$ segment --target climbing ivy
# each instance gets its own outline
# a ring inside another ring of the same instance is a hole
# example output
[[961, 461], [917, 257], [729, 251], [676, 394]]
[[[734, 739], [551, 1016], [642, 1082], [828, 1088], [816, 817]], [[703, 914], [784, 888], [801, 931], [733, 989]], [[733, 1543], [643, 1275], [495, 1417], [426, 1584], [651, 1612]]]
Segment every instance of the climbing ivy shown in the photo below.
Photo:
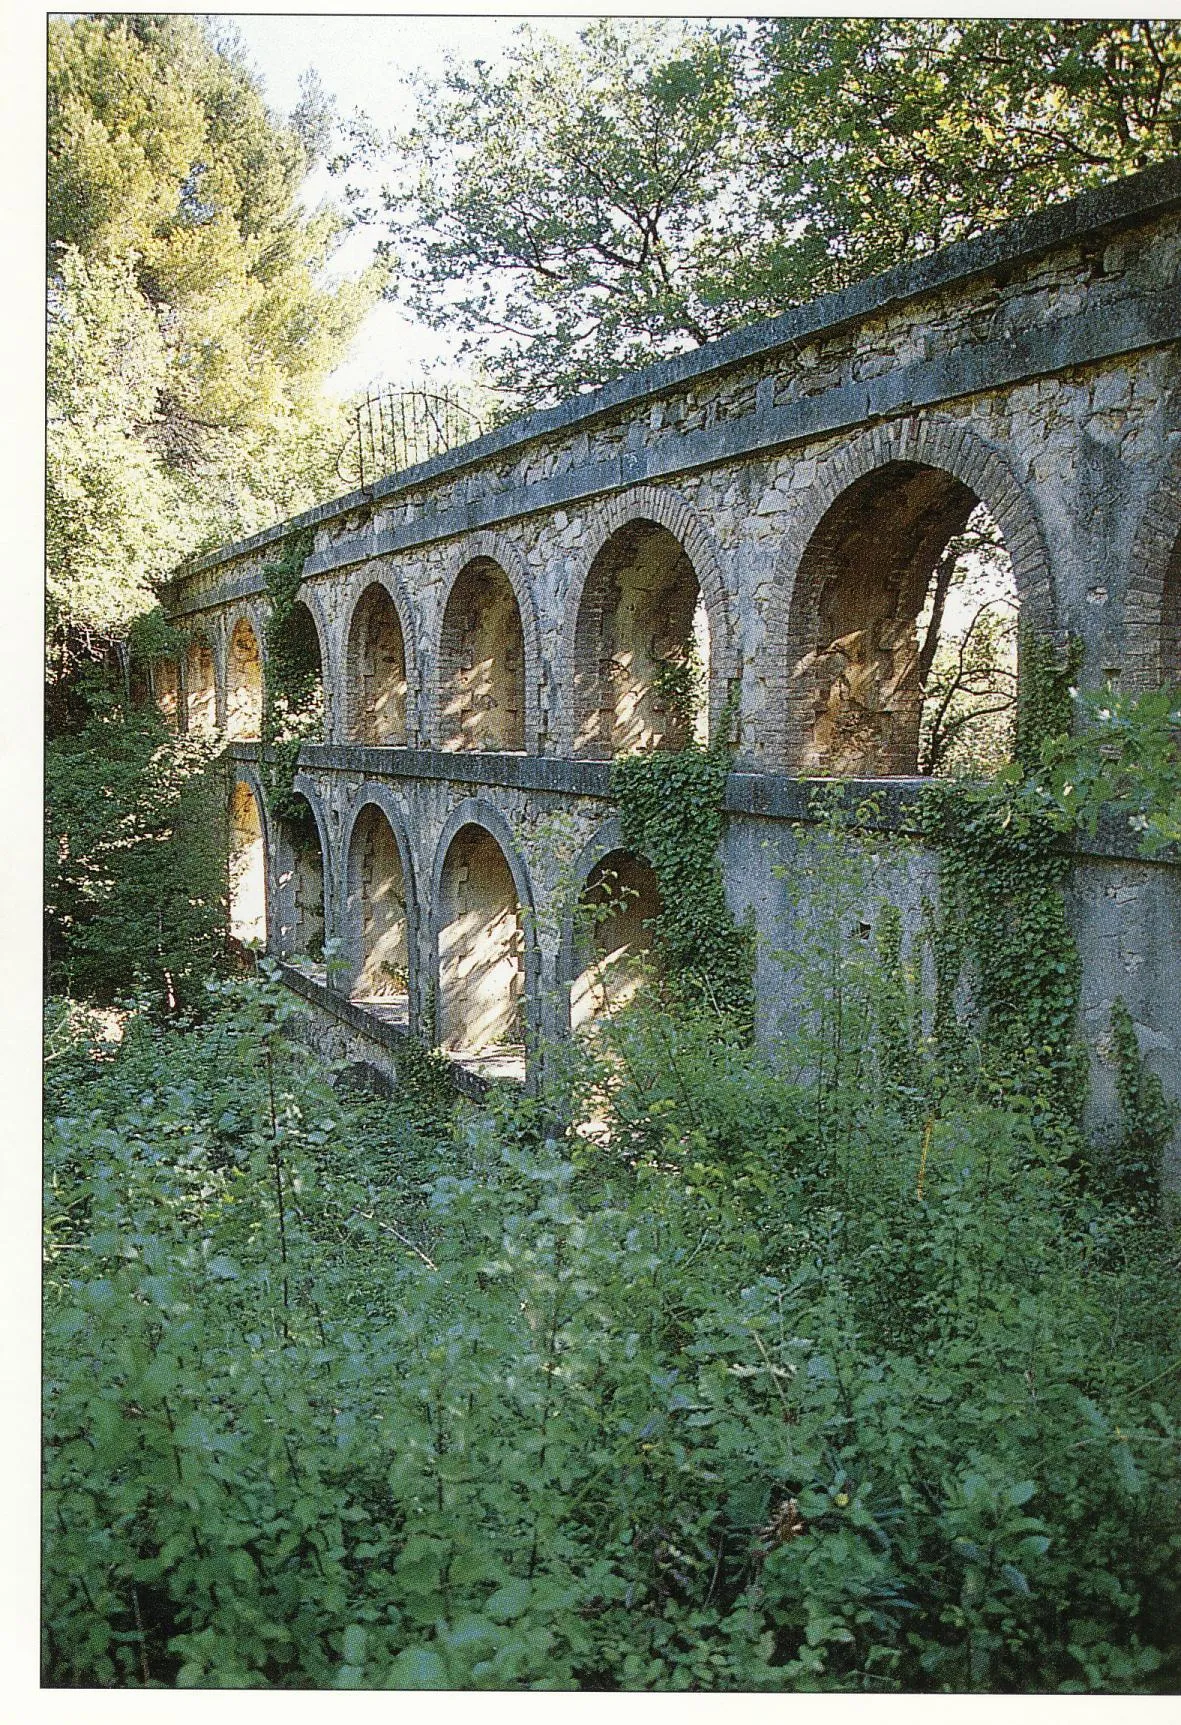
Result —
[[1161, 1160], [1176, 1121], [1177, 1107], [1166, 1097], [1160, 1078], [1146, 1068], [1140, 1050], [1131, 1013], [1122, 998], [1117, 998], [1111, 1010], [1111, 1028], [1122, 1122], [1121, 1134], [1112, 1155], [1099, 1164], [1113, 1195], [1154, 1210], [1160, 1202]]
[[934, 1035], [946, 1068], [962, 1074], [966, 1046], [955, 1007], [955, 995], [966, 983], [983, 1018], [982, 1076], [1010, 1096], [1025, 1094], [1046, 1125], [1072, 1126], [1078, 1119], [1085, 1094], [1086, 1057], [1075, 1035], [1082, 973], [1078, 952], [1067, 925], [1064, 890], [1072, 863], [1061, 841], [1060, 824], [1036, 793], [1032, 777], [1047, 745], [1069, 730], [1072, 712], [1070, 691], [1078, 665], [1077, 642], [1060, 657], [1052, 643], [1030, 631], [1022, 642], [1022, 685], [1016, 763], [985, 784], [933, 782], [924, 790], [920, 829], [941, 855], [941, 918], [932, 926], [937, 990]]
[[1073, 697], [1083, 655], [1083, 642], [1075, 637], [1068, 641], [1065, 652], [1061, 654], [1053, 639], [1030, 627], [1023, 627], [1020, 633], [1020, 677], [1016, 715], [1015, 760], [1026, 775], [1034, 774], [1041, 761], [1044, 747], [1070, 734], [1073, 721]]
[[273, 814], [279, 819], [296, 824], [306, 817], [306, 804], [292, 789], [302, 743], [320, 732], [323, 721], [322, 675], [316, 646], [300, 626], [295, 608], [304, 566], [313, 549], [314, 535], [310, 528], [287, 535], [280, 559], [263, 567], [270, 607], [266, 629], [267, 662], [261, 735], [266, 763], [267, 789]]
[[[678, 752], [661, 751], [623, 756], [614, 763], [611, 788], [619, 805], [624, 843], [650, 863], [658, 879], [662, 905], [654, 927], [655, 945], [669, 996], [687, 1006], [703, 1005], [735, 1018], [747, 1028], [753, 1026], [754, 929], [736, 922], [727, 904], [718, 850], [723, 833], [725, 784], [729, 768], [729, 749], [723, 741], [706, 749], [692, 742]], [[725, 739], [729, 726], [723, 721], [718, 734]]]

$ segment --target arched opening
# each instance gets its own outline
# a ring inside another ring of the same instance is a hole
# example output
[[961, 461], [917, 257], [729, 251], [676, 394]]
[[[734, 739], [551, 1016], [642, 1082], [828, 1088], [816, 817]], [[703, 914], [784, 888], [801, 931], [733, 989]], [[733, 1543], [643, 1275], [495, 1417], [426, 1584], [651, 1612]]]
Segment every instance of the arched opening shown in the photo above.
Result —
[[[277, 740], [288, 740], [297, 736], [319, 741], [325, 735], [326, 713], [325, 689], [319, 633], [311, 609], [302, 601], [295, 601], [274, 633], [270, 649], [276, 660], [272, 667], [273, 680], [274, 717]], [[261, 703], [261, 666], [258, 689]]]
[[180, 719], [180, 669], [178, 661], [169, 657], [159, 657], [137, 662], [133, 655], [131, 662], [131, 689], [133, 705], [152, 705], [168, 730], [174, 732], [178, 731]]
[[1011, 562], [992, 514], [968, 487], [945, 470], [909, 462], [891, 462], [852, 484], [826, 512], [801, 559], [789, 616], [787, 735], [789, 770], [872, 777], [993, 770], [1011, 756], [1017, 685], [1017, 601]]
[[1174, 545], [1165, 577], [1162, 595], [1160, 665], [1162, 686], [1181, 686], [1181, 534]]
[[351, 835], [347, 865], [347, 918], [346, 939], [352, 998], [392, 1022], [408, 1024], [409, 984], [409, 952], [406, 881], [397, 840], [385, 812], [375, 804], [367, 804], [359, 813]]
[[616, 1011], [631, 1000], [652, 968], [652, 926], [661, 909], [661, 897], [655, 872], [645, 860], [623, 849], [610, 852], [593, 868], [580, 897], [575, 930], [575, 972], [570, 995], [571, 1030], [587, 1030], [599, 1017]]
[[374, 582], [363, 591], [352, 616], [347, 651], [348, 728], [350, 740], [373, 746], [398, 746], [407, 743], [407, 686], [404, 639], [395, 604], [381, 582]]
[[499, 1074], [524, 1076], [525, 933], [523, 916], [510, 867], [497, 840], [482, 827], [468, 823], [455, 835], [447, 851], [441, 878], [439, 916], [439, 1044], [469, 1062], [476, 1056]]
[[594, 558], [581, 596], [574, 638], [574, 753], [595, 759], [640, 750], [681, 748], [691, 739], [708, 741], [709, 627], [696, 573], [680, 541], [665, 528], [647, 520], [635, 520], [613, 533]]
[[285, 958], [303, 961], [305, 967], [317, 972], [324, 966], [325, 918], [324, 863], [320, 834], [311, 805], [304, 796], [294, 793], [290, 810], [278, 823], [278, 878], [279, 914], [278, 945]]
[[199, 734], [212, 734], [216, 728], [216, 673], [212, 650], [203, 636], [194, 636], [188, 644], [185, 662], [185, 710], [187, 731]]
[[230, 932], [232, 938], [239, 943], [267, 943], [266, 915], [265, 852], [260, 811], [256, 797], [248, 784], [239, 781], [234, 784], [230, 799], [228, 861]]
[[524, 750], [526, 697], [524, 636], [519, 606], [506, 572], [492, 559], [483, 556], [468, 563], [455, 582], [445, 608], [441, 639], [439, 673], [440, 744], [446, 750]]
[[261, 733], [263, 695], [261, 654], [254, 629], [243, 617], [236, 624], [229, 644], [226, 699], [226, 736], [229, 741], [259, 740]]

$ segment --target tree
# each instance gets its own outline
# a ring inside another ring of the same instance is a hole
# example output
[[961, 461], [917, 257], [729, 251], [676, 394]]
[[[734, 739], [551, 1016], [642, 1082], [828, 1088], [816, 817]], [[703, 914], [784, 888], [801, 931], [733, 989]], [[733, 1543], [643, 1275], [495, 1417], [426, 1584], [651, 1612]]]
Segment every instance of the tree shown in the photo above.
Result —
[[461, 353], [487, 363], [499, 384], [527, 399], [565, 394], [721, 333], [732, 319], [701, 291], [738, 167], [738, 143], [746, 126], [741, 108], [740, 39], [738, 31], [600, 20], [586, 28], [574, 50], [526, 29], [517, 33], [502, 74], [479, 62], [469, 69], [452, 64], [442, 83], [418, 81], [419, 122], [397, 145], [407, 171], [385, 193], [404, 296], [418, 317], [462, 334]]
[[386, 192], [391, 245], [399, 257], [399, 291], [419, 315], [462, 336], [463, 350], [522, 405], [554, 399], [881, 269], [1181, 150], [1181, 23], [1137, 20], [790, 18], [739, 26], [594, 23], [571, 50], [527, 29], [518, 34], [503, 70], [453, 63], [441, 83], [421, 82], [419, 121], [398, 143], [402, 170]]
[[[322, 385], [381, 286], [380, 266], [361, 279], [327, 286], [322, 274], [344, 226], [333, 210], [303, 211], [296, 197], [310, 158], [298, 132], [273, 120], [230, 35], [216, 39], [193, 18], [138, 16], [52, 18], [49, 28], [48, 159], [48, 600], [56, 673], [68, 670], [82, 643], [123, 635], [131, 618], [151, 605], [153, 584], [187, 552], [255, 529], [320, 499], [334, 485], [333, 461], [345, 434], [342, 411], [322, 396]], [[321, 135], [324, 95], [308, 81], [297, 120], [305, 139]]]

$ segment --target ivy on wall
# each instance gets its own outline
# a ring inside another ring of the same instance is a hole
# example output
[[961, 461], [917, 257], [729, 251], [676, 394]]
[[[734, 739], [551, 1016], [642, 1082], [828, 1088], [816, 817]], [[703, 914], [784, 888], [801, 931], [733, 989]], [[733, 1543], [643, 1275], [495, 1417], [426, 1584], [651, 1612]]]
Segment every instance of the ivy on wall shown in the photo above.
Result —
[[[718, 852], [724, 828], [724, 797], [731, 752], [724, 742], [705, 748], [692, 742], [678, 752], [656, 751], [619, 757], [612, 768], [612, 790], [619, 806], [624, 844], [651, 864], [659, 884], [662, 907], [652, 930], [667, 992], [684, 1005], [707, 1007], [733, 1017], [749, 1030], [754, 1025], [754, 932], [750, 926], [737, 924], [728, 907]], [[729, 727], [724, 721], [718, 732], [724, 739]]]
[[302, 529], [286, 537], [281, 558], [263, 567], [270, 607], [266, 628], [267, 657], [261, 734], [271, 809], [276, 818], [300, 827], [309, 817], [306, 801], [292, 789], [302, 742], [321, 733], [324, 715], [322, 670], [317, 644], [302, 626], [296, 607], [304, 566], [313, 549], [314, 535], [311, 529]]
[[1033, 777], [1047, 747], [1069, 732], [1072, 720], [1071, 688], [1078, 671], [1082, 644], [1071, 640], [1064, 655], [1048, 639], [1029, 630], [1022, 637], [1022, 678], [1015, 763], [986, 783], [933, 782], [925, 789], [920, 830], [940, 854], [941, 917], [932, 929], [936, 976], [935, 1039], [948, 1070], [963, 1069], [965, 1045], [954, 1001], [967, 975], [984, 1021], [983, 1076], [1010, 1095], [1025, 1094], [1044, 1121], [1072, 1127], [1080, 1117], [1086, 1089], [1086, 1055], [1077, 1037], [1082, 965], [1066, 919], [1065, 890], [1071, 866], [1058, 822], [1036, 792]]

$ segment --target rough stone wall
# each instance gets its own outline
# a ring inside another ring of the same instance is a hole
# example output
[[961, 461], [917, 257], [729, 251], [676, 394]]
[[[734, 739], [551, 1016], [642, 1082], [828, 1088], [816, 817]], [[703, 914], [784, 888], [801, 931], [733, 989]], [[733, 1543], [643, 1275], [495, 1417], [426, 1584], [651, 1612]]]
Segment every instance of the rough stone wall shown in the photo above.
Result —
[[651, 923], [660, 914], [661, 902], [657, 879], [651, 867], [625, 850], [613, 850], [592, 868], [579, 900], [585, 926], [577, 930], [577, 962], [580, 967], [570, 989], [570, 1023], [572, 1031], [586, 1030], [601, 1016], [617, 1010], [633, 998], [651, 964]]
[[287, 822], [276, 822], [275, 890], [271, 897], [275, 908], [269, 932], [270, 941], [281, 956], [310, 958], [318, 963], [322, 961], [326, 927], [326, 904], [322, 839], [309, 805], [306, 821], [298, 825]]
[[188, 642], [184, 664], [185, 677], [184, 706], [187, 730], [195, 733], [210, 734], [217, 728], [217, 681], [215, 664], [211, 648], [203, 637], [197, 635]]
[[409, 957], [407, 940], [406, 887], [400, 853], [389, 820], [378, 806], [364, 806], [352, 830], [347, 862], [348, 885], [347, 922], [349, 970], [352, 994], [363, 999], [380, 999], [406, 995], [408, 989]]
[[[737, 690], [737, 767], [754, 789], [732, 819], [724, 860], [735, 908], [752, 907], [764, 939], [758, 975], [761, 1032], [792, 1031], [793, 995], [771, 949], [790, 945], [783, 922], [795, 842], [761, 775], [821, 766], [885, 773], [912, 769], [917, 721], [914, 620], [941, 539], [980, 498], [1001, 528], [1025, 622], [1084, 645], [1083, 679], [1149, 687], [1181, 658], [1181, 170], [1162, 172], [902, 270], [552, 410], [310, 514], [316, 541], [301, 590], [318, 629], [333, 725], [325, 749], [306, 749], [304, 774], [325, 837], [328, 934], [347, 932], [349, 830], [367, 801], [386, 811], [405, 879], [411, 1025], [424, 1027], [438, 995], [443, 860], [460, 823], [483, 825], [505, 855], [521, 912], [526, 1031], [561, 1030], [573, 960], [562, 944], [571, 857], [587, 872], [601, 859], [611, 818], [606, 786], [566, 772], [573, 757], [620, 746], [620, 701], [602, 685], [616, 654], [624, 585], [616, 554], [654, 523], [673, 538], [679, 586], [698, 588], [708, 622], [711, 723]], [[170, 615], [209, 647], [220, 723], [233, 707], [230, 642], [241, 617], [263, 641], [266, 563], [278, 531], [199, 563], [167, 595]], [[388, 733], [357, 737], [356, 710], [369, 699], [350, 647], [364, 593], [378, 581], [396, 613], [404, 646], [406, 751]], [[1149, 1058], [1181, 1095], [1176, 946], [1162, 944], [1166, 924], [1120, 910], [1121, 941], [1140, 962], [1135, 1018]], [[1105, 934], [1116, 900], [1081, 886], [1071, 903], [1087, 973], [1087, 1029], [1098, 1054], [1116, 975]], [[880, 875], [914, 931], [922, 893], [935, 891], [935, 864], [883, 840]], [[1143, 878], [1145, 906], [1176, 892], [1176, 868], [1157, 864]], [[182, 692], [190, 717], [207, 696], [190, 650]], [[669, 638], [683, 636], [679, 604], [660, 599]], [[659, 742], [659, 715], [649, 710], [632, 742]], [[506, 589], [521, 621], [509, 663]], [[512, 669], [507, 702], [493, 682]]]
[[395, 604], [380, 582], [368, 586], [356, 606], [349, 634], [346, 683], [349, 716], [348, 739], [365, 744], [398, 746], [407, 743], [407, 690], [405, 646]]
[[230, 804], [229, 847], [229, 880], [230, 932], [240, 942], [266, 941], [268, 935], [266, 882], [267, 860], [258, 799], [246, 783], [238, 780], [233, 787]]
[[525, 655], [523, 627], [517, 601], [506, 573], [492, 558], [478, 558], [466, 567], [451, 590], [443, 620], [438, 663], [439, 708], [439, 744], [446, 749], [525, 749]]
[[508, 864], [494, 837], [476, 825], [463, 826], [450, 843], [441, 875], [438, 1026], [440, 1045], [454, 1051], [476, 1051], [499, 1045], [523, 1045], [525, 1040], [522, 1010], [525, 983], [523, 914]]
[[682, 747], [688, 739], [689, 725], [668, 700], [659, 678], [663, 668], [688, 663], [694, 646], [693, 623], [700, 590], [691, 560], [678, 539], [667, 529], [639, 519], [616, 532], [597, 554], [582, 592], [574, 634], [574, 754], [602, 759], [639, 749]]
[[258, 740], [261, 732], [263, 700], [262, 658], [258, 640], [250, 622], [242, 617], [235, 625], [229, 641], [225, 728], [227, 738], [232, 741]]

